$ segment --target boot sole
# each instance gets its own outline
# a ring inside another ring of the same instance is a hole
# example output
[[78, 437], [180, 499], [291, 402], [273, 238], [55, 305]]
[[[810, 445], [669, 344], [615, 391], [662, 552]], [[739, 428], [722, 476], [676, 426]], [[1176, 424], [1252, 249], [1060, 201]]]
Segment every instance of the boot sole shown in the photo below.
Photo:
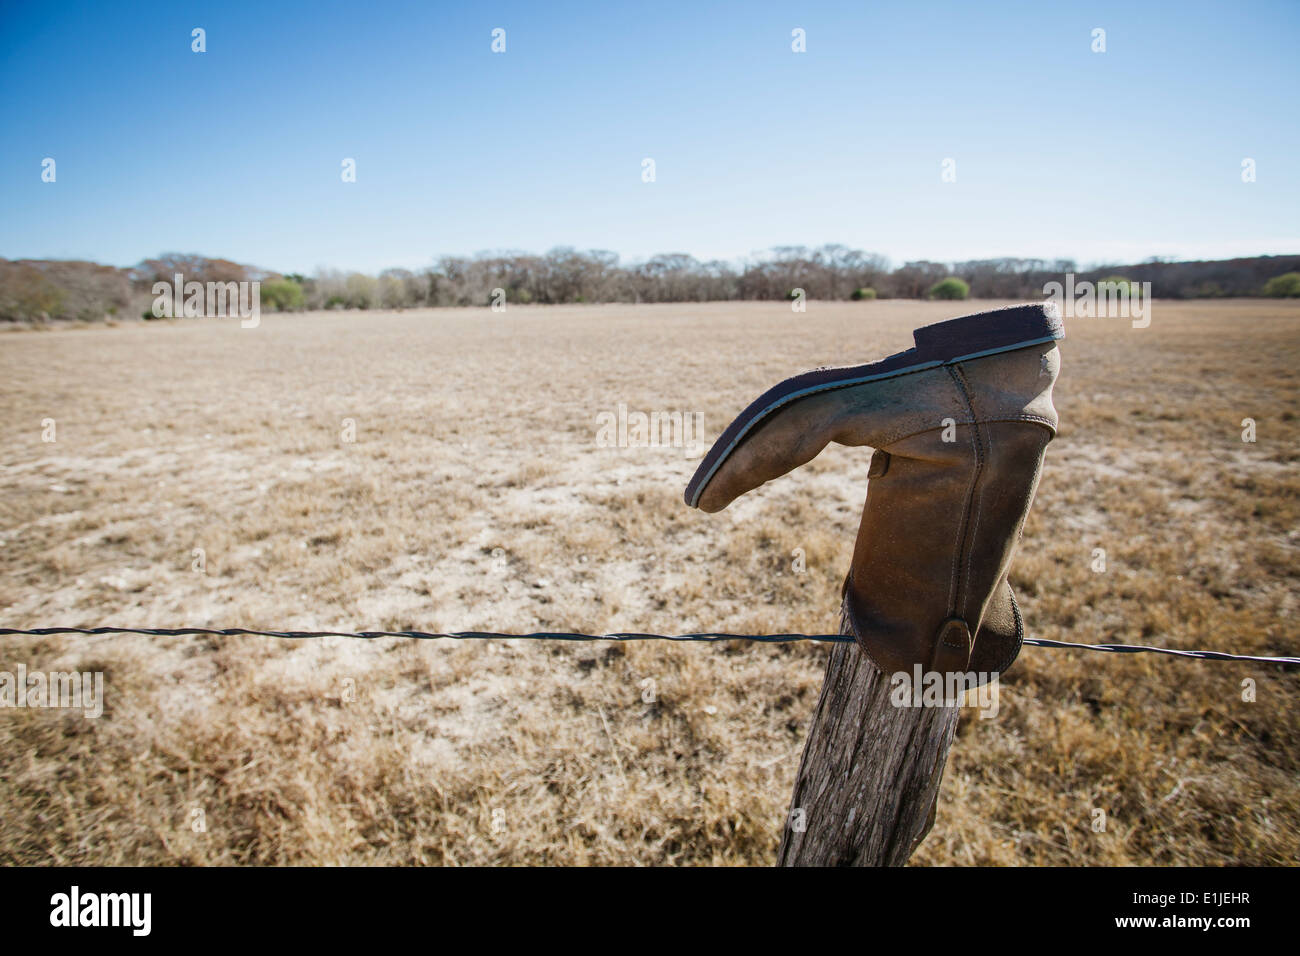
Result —
[[730, 424], [703, 459], [687, 487], [684, 496], [687, 505], [696, 508], [706, 486], [728, 457], [763, 420], [795, 401], [817, 393], [862, 384], [1058, 340], [1065, 336], [1060, 317], [1052, 303], [1005, 307], [917, 328], [913, 333], [915, 347], [866, 365], [819, 369], [794, 376], [774, 386], [753, 402]]

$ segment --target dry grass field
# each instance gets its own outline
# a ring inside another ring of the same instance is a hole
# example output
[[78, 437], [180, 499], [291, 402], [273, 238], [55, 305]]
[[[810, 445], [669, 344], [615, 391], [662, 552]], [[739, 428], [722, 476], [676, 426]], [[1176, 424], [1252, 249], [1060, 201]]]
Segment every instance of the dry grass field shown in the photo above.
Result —
[[[0, 334], [0, 484], [0, 625], [229, 626], [324, 629], [833, 632], [871, 452], [832, 447], [811, 465], [711, 516], [687, 509], [680, 496], [697, 460], [685, 449], [598, 447], [596, 415], [617, 409], [702, 412], [707, 443], [763, 388], [806, 367], [862, 362], [910, 345], [911, 328], [995, 303], [810, 303], [805, 315], [775, 303], [267, 315], [256, 330], [222, 319]], [[0, 864], [771, 864], [827, 649], [820, 645], [207, 639], [0, 637], [0, 669], [103, 671], [106, 711], [98, 721], [62, 710], [0, 709]], [[1300, 502], [1300, 303], [1249, 301], [1156, 304], [1147, 330], [1120, 319], [1069, 319], [1057, 399], [1061, 420], [1012, 576], [1032, 636], [1295, 655]], [[1268, 666], [1027, 648], [1004, 679], [997, 718], [961, 717], [934, 826], [914, 864], [1295, 864], [1300, 861], [1300, 674]], [[1244, 418], [1257, 420], [1257, 442], [1242, 442]], [[793, 549], [805, 550], [807, 573], [792, 571]], [[43, 419], [54, 419], [57, 441], [42, 442]]]

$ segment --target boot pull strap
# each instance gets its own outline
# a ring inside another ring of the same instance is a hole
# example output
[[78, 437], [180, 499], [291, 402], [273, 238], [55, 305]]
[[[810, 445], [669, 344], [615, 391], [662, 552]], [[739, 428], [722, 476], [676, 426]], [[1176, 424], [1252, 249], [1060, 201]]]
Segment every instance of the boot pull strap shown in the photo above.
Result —
[[867, 475], [868, 479], [878, 478], [884, 476], [888, 470], [891, 461], [891, 457], [889, 453], [883, 450], [878, 449], [874, 453], [872, 457]]
[[966, 621], [959, 617], [951, 617], [941, 624], [936, 636], [932, 667], [936, 671], [943, 673], [950, 672], [964, 672], [968, 666], [973, 643], [970, 628]]

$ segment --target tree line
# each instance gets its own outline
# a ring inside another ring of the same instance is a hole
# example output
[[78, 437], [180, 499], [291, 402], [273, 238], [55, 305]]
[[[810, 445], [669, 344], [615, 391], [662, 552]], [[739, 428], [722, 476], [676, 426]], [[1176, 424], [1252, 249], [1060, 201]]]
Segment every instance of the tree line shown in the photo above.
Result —
[[920, 260], [893, 267], [885, 257], [834, 244], [814, 248], [784, 245], [739, 265], [672, 252], [625, 265], [614, 252], [559, 247], [544, 254], [505, 252], [441, 257], [423, 270], [387, 269], [375, 275], [321, 269], [311, 276], [273, 271], [193, 254], [165, 254], [124, 269], [85, 261], [0, 259], [0, 321], [83, 320], [150, 317], [154, 282], [172, 282], [179, 272], [188, 283], [260, 281], [262, 310], [375, 309], [487, 305], [500, 300], [512, 304], [641, 303], [789, 299], [801, 289], [807, 298], [829, 300], [903, 298], [1041, 299], [1046, 284], [1074, 272], [1077, 282], [1116, 279], [1150, 283], [1153, 297], [1176, 299], [1260, 295], [1300, 296], [1300, 256], [1271, 256], [1215, 261], [1172, 262], [1159, 260], [1079, 269], [1074, 261], [1008, 258], [942, 263]]

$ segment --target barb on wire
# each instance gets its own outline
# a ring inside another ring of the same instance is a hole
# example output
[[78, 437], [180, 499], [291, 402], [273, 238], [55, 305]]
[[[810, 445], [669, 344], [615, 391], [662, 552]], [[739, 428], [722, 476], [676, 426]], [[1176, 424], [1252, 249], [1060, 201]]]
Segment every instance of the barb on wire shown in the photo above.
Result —
[[[112, 634], [133, 634], [149, 636], [258, 636], [288, 639], [339, 637], [371, 640], [385, 638], [473, 640], [471, 639], [594, 641], [615, 641], [664, 640], [678, 642], [715, 642], [742, 640], [764, 643], [788, 643], [806, 641], [833, 643], [852, 643], [853, 637], [845, 635], [811, 635], [794, 633], [758, 635], [721, 632], [703, 632], [672, 635], [631, 632], [617, 632], [597, 635], [566, 632], [536, 632], [519, 634], [481, 631], [431, 632], [408, 630], [391, 631], [385, 630], [349, 632], [335, 631], [276, 631], [241, 628], [207, 628], [203, 627], [151, 628], [101, 626], [82, 627], [0, 628], [0, 636], [47, 636], [63, 634], [101, 635]], [[1142, 645], [1076, 643], [1037, 638], [1024, 638], [1024, 645], [1056, 649], [1084, 650], [1111, 653], [1153, 653], [1186, 658], [1221, 661], [1243, 661], [1293, 666], [1300, 665], [1300, 657], [1243, 655], [1215, 651], [1185, 650]]]

